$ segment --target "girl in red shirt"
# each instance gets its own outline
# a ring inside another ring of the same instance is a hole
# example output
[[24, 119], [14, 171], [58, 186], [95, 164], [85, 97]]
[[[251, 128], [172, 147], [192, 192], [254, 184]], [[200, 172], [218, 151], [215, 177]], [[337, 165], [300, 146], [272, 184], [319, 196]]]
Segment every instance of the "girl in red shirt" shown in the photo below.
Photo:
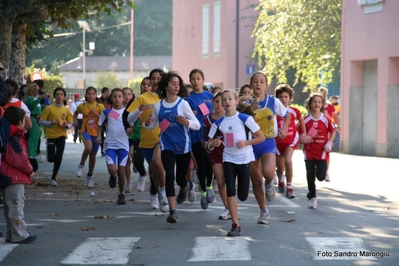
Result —
[[335, 130], [331, 120], [323, 114], [324, 110], [325, 102], [323, 95], [318, 93], [312, 93], [305, 104], [310, 114], [304, 118], [307, 135], [305, 140], [304, 151], [305, 161], [307, 173], [307, 180], [309, 193], [307, 195], [309, 202], [309, 208], [313, 209], [317, 208], [317, 202], [315, 180], [315, 176], [320, 181], [326, 180], [327, 162], [329, 158], [329, 153], [332, 147], [332, 143], [335, 137]]

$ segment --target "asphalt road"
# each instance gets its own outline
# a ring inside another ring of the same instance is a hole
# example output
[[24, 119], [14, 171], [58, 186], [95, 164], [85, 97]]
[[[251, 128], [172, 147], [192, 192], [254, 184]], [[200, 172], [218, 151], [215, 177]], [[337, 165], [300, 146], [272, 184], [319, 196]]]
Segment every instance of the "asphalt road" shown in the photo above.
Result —
[[[99, 154], [95, 172], [95, 188], [86, 190], [84, 178], [76, 178], [74, 172], [79, 162], [83, 145], [68, 141], [59, 177], [59, 188], [49, 187], [52, 164], [41, 162], [33, 185], [27, 186], [26, 193], [25, 219], [30, 234], [38, 236], [37, 240], [30, 244], [8, 244], [0, 237], [0, 266], [31, 265], [39, 266], [46, 265], [399, 265], [399, 201], [397, 168], [399, 159], [354, 156], [335, 153], [331, 154], [330, 183], [317, 182], [318, 207], [315, 211], [307, 208], [305, 169], [302, 152], [298, 150], [294, 154], [294, 187], [297, 199], [287, 199], [279, 193], [269, 207], [271, 218], [269, 225], [258, 225], [259, 209], [251, 190], [248, 201], [238, 203], [242, 237], [226, 238], [231, 222], [217, 219], [223, 208], [220, 198], [205, 211], [200, 208], [198, 192], [196, 202], [177, 205], [179, 220], [177, 224], [166, 224], [167, 215], [149, 207], [148, 180], [146, 191], [126, 194], [127, 204], [122, 206], [116, 205], [117, 190], [108, 187], [108, 178], [104, 159]], [[5, 231], [4, 218], [0, 218], [0, 231]], [[137, 180], [138, 175], [133, 173], [133, 181]]]

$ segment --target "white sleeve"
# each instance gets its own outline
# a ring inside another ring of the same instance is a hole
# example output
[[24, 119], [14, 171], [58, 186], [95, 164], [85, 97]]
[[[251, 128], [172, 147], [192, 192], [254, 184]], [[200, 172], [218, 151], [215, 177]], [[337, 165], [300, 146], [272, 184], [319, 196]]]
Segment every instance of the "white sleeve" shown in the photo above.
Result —
[[71, 113], [74, 114], [77, 108], [77, 104], [73, 101], [70, 105], [69, 110], [70, 108]]
[[106, 115], [104, 112], [105, 111], [101, 112], [100, 117], [98, 121], [98, 126], [100, 126], [100, 128], [103, 124], [107, 116]]
[[278, 98], [275, 98], [275, 106], [276, 114], [284, 118], [287, 114], [288, 110], [289, 109], [285, 107]]
[[30, 117], [31, 113], [29, 109], [24, 102], [21, 101], [21, 110], [22, 108], [25, 112], [25, 116], [27, 117]]
[[189, 122], [188, 128], [192, 130], [198, 130], [202, 127], [201, 126], [198, 119], [197, 119], [187, 101], [181, 101], [182, 104], [179, 106], [182, 106], [183, 110], [184, 117], [186, 117], [186, 118]]
[[248, 128], [249, 128], [252, 133], [253, 133], [257, 132], [260, 128], [258, 124], [255, 121], [252, 116], [250, 116], [246, 119], [245, 124]]
[[158, 120], [158, 114], [160, 110], [160, 106], [161, 102], [159, 102], [154, 105], [153, 110], [151, 117], [153, 118], [153, 122], [148, 126], [145, 125], [145, 121], [142, 123], [144, 127], [150, 130], [151, 130], [155, 129], [159, 121]]
[[133, 124], [139, 117], [141, 115], [142, 111], [138, 110], [140, 109], [138, 107], [134, 112], [130, 113], [129, 114], [127, 120], [129, 124]]

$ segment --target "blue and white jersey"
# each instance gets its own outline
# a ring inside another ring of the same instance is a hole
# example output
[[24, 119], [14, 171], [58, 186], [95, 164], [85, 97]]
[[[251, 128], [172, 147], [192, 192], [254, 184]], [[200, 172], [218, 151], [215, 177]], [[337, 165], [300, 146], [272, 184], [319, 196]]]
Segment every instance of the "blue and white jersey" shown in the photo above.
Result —
[[[148, 126], [143, 125], [151, 131], [158, 123], [161, 130], [160, 140], [161, 142], [161, 150], [170, 150], [177, 154], [184, 154], [191, 151], [191, 141], [190, 130], [200, 130], [200, 124], [198, 120], [195, 116], [187, 102], [182, 100], [179, 96], [173, 103], [168, 103], [164, 99], [155, 105], [153, 110], [152, 117], [154, 118], [154, 122]], [[177, 121], [177, 116], [184, 116], [189, 122], [188, 126], [183, 125]]]

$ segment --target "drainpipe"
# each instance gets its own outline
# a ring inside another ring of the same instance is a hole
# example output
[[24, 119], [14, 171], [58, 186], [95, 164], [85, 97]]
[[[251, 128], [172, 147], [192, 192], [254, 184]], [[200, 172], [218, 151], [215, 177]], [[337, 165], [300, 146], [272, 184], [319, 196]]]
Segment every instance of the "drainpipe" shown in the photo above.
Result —
[[235, 72], [235, 87], [238, 88], [239, 86], [239, 26], [240, 16], [239, 18], [240, 10], [240, 6], [239, 4], [240, 0], [236, 0], [236, 52]]

